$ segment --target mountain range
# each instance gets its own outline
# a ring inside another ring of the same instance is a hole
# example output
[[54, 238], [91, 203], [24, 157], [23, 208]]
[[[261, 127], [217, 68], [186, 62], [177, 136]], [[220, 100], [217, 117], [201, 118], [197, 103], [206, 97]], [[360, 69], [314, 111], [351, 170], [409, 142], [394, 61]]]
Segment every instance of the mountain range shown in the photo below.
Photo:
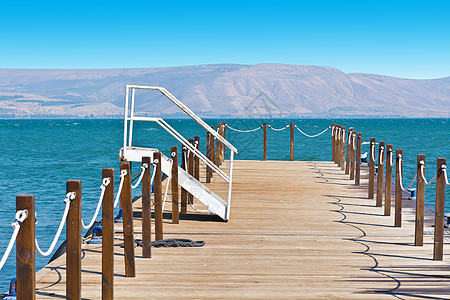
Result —
[[[450, 77], [424, 80], [399, 78], [373, 74], [353, 73], [346, 73], [331, 67], [274, 64], [241, 65], [235, 64], [204, 65], [160, 68], [99, 69], [0, 69], [0, 118], [122, 118], [126, 84], [160, 86], [164, 87], [202, 117], [301, 117], [326, 118], [349, 117], [450, 117]], [[138, 90], [136, 94], [136, 110], [146, 114], [169, 117], [182, 117], [180, 110], [158, 92]]]

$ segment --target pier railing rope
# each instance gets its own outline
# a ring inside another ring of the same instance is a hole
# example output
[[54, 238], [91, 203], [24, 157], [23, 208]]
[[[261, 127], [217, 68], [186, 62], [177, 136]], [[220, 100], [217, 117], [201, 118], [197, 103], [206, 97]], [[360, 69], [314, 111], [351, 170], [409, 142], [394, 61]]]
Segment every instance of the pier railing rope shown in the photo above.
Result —
[[16, 213], [15, 217], [15, 221], [11, 224], [11, 226], [14, 230], [5, 252], [4, 253], [0, 262], [0, 270], [2, 269], [4, 265], [7, 260], [15, 242], [20, 229], [21, 224], [28, 216], [28, 211], [26, 210], [18, 210]]
[[[166, 201], [166, 200], [168, 193], [169, 184], [171, 181], [172, 176], [172, 172], [171, 171], [168, 177], [167, 176], [167, 181], [166, 185], [165, 192], [163, 200], [163, 206], [162, 204], [163, 209], [164, 209]], [[168, 169], [172, 170], [173, 163], [173, 159], [169, 159], [170, 163], [170, 168]]]
[[136, 184], [132, 185], [132, 189], [133, 189], [137, 188], [142, 180], [143, 177], [145, 172], [148, 167], [148, 165], [144, 163], [141, 167], [140, 175], [138, 181], [137, 180]]
[[65, 198], [63, 201], [65, 204], [65, 209], [60, 224], [51, 244], [48, 250], [44, 252], [45, 251], [42, 251], [36, 238], [35, 239], [35, 244], [36, 250], [40, 255], [45, 257], [46, 256], [50, 255], [53, 251], [60, 236], [63, 228], [66, 221], [70, 205], [70, 202], [74, 199], [76, 195], [75, 192], [70, 192], [68, 193], [67, 193]]
[[445, 164], [444, 166], [443, 164], [442, 169], [444, 176], [445, 180], [445, 184], [448, 186], [450, 186], [450, 183], [448, 179], [447, 168]]
[[275, 131], [282, 131], [288, 128], [289, 128], [290, 125], [287, 125], [281, 128], [274, 128], [273, 126], [269, 125], [268, 126], [269, 128]]
[[234, 131], [243, 133], [247, 133], [256, 131], [264, 127], [263, 126], [263, 125], [260, 126], [254, 129], [246, 130], [241, 130], [230, 127], [228, 124], [225, 124], [226, 127]]
[[403, 160], [402, 155], [399, 155], [399, 166], [400, 170], [399, 175], [399, 180], [400, 186], [402, 190], [403, 191], [407, 191], [412, 185], [415, 181], [417, 177], [417, 170], [411, 182], [407, 188], [404, 188], [403, 183]]
[[314, 138], [319, 136], [323, 134], [329, 129], [332, 127], [330, 126], [328, 127], [321, 132], [317, 134], [313, 135], [311, 135], [307, 134], [300, 129], [297, 125], [294, 125], [295, 128], [301, 133], [305, 136], [310, 138]]
[[428, 185], [430, 185], [437, 177], [438, 173], [438, 171], [435, 175], [430, 181], [427, 181], [424, 174], [425, 164], [425, 162], [424, 161], [420, 161], [420, 174], [421, 178], [427, 186]]
[[100, 186], [101, 192], [98, 203], [96, 209], [96, 210], [91, 220], [88, 225], [85, 225], [83, 220], [81, 218], [81, 224], [84, 229], [89, 229], [94, 223], [96, 219], [103, 201], [104, 196], [106, 187], [110, 184], [111, 179], [108, 177], [109, 178], [104, 178], [102, 182], [102, 185]]
[[127, 174], [127, 171], [125, 170], [121, 170], [120, 177], [120, 182], [119, 187], [114, 204], [114, 208], [116, 208], [119, 202], [120, 197], [124, 182], [124, 179]]

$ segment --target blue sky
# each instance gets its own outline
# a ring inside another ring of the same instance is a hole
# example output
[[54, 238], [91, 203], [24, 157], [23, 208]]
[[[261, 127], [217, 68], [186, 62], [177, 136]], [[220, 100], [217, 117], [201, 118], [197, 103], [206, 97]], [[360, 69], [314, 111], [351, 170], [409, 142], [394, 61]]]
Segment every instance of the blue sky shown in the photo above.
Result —
[[171, 1], [29, 1], [0, 1], [0, 68], [106, 68], [129, 67], [156, 67], [224, 63], [254, 64], [261, 63], [276, 63], [331, 66], [348, 73], [353, 72], [374, 73], [409, 78], [437, 78], [450, 76], [450, 1], [391, 1], [377, 0], [341, 1]]

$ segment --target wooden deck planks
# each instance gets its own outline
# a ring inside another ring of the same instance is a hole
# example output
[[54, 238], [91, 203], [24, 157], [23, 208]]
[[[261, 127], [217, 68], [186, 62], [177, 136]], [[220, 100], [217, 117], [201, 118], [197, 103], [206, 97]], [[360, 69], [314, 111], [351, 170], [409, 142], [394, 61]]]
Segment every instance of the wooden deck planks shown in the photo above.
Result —
[[[416, 298], [425, 297], [450, 298], [450, 286], [446, 258], [450, 253], [448, 245], [444, 245], [444, 262], [432, 261], [432, 235], [425, 235], [423, 247], [414, 247], [414, 211], [405, 204], [403, 228], [393, 228], [393, 217], [385, 216], [383, 208], [375, 206], [375, 199], [367, 199], [366, 179], [363, 175], [361, 187], [355, 187], [335, 164], [328, 162], [235, 161], [231, 219], [227, 222], [220, 221], [218, 217], [195, 213], [188, 207], [189, 216], [180, 216], [180, 224], [171, 224], [169, 213], [164, 220], [164, 238], [186, 238], [206, 241], [206, 246], [199, 248], [152, 248], [152, 259], [142, 259], [141, 248], [136, 249], [136, 278], [124, 278], [123, 248], [115, 247], [115, 299], [184, 298], [249, 298], [353, 299]], [[101, 295], [101, 247], [85, 245], [83, 249], [82, 296], [87, 299], [99, 299]], [[65, 296], [65, 262], [63, 257], [37, 273], [37, 299], [57, 299]], [[215, 176], [209, 185], [213, 191], [222, 196], [226, 194], [226, 185]], [[170, 201], [166, 201], [166, 209], [170, 209]], [[141, 226], [140, 219], [133, 226]], [[426, 224], [425, 230], [434, 230]], [[139, 211], [138, 203], [134, 210]]]

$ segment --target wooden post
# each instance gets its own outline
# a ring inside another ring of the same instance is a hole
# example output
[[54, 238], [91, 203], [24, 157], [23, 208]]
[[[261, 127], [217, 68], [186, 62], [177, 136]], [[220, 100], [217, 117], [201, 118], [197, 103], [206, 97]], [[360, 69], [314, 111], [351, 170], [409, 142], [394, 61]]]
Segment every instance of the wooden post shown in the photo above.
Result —
[[[183, 188], [181, 186], [181, 212], [182, 214], [186, 214], [187, 212], [187, 191]], [[187, 161], [186, 157], [187, 153], [186, 148], [185, 146], [182, 146], [182, 154], [181, 161], [182, 159], [181, 165], [182, 169], [186, 171], [187, 171], [186, 161]], [[208, 180], [208, 171], [206, 171], [206, 182], [210, 182]], [[208, 143], [207, 145], [207, 150], [208, 148]]]
[[395, 192], [395, 209], [394, 226], [397, 227], [401, 227], [402, 215], [402, 191], [400, 181], [400, 174], [403, 170], [400, 166], [400, 159], [403, 155], [403, 150], [401, 149], [396, 149], [396, 174], [395, 179], [396, 177]]
[[333, 124], [331, 126], [331, 133], [332, 133], [331, 137], [332, 153], [332, 161], [334, 161], [335, 157], [335, 145], [334, 141], [335, 135], [335, 130], [336, 126], [337, 125]]
[[416, 204], [415, 228], [415, 246], [423, 246], [423, 240], [424, 218], [424, 207], [425, 187], [425, 183], [422, 178], [421, 173], [421, 166], [422, 166], [421, 162], [423, 162], [423, 167], [424, 169], [423, 174], [425, 177], [425, 155], [420, 153], [417, 157], [417, 169]]
[[340, 132], [340, 125], [335, 125], [334, 141], [334, 163], [337, 163], [338, 149], [338, 140]]
[[446, 166], [446, 158], [438, 158], [437, 163], [436, 193], [435, 204], [435, 222], [434, 239], [434, 243], [433, 260], [443, 260], [443, 253], [444, 231], [445, 195], [445, 189], [446, 183], [442, 166]]
[[172, 164], [171, 176], [172, 176], [171, 180], [172, 194], [172, 223], [175, 224], [179, 224], [179, 200], [178, 179], [178, 151], [176, 146], [172, 146], [171, 148]]
[[355, 146], [356, 142], [356, 131], [352, 131], [351, 142], [350, 146], [351, 150], [350, 155], [350, 180], [354, 180], [355, 178], [355, 156], [356, 150], [354, 146]]
[[102, 203], [102, 299], [114, 299], [114, 199], [114, 169], [110, 168], [106, 168], [102, 170], [102, 179], [110, 178], [110, 183], [106, 186]]
[[360, 185], [360, 181], [361, 159], [361, 153], [362, 137], [362, 133], [360, 132], [358, 133], [357, 134], [356, 155], [356, 164], [355, 181], [355, 185], [359, 186]]
[[386, 149], [386, 165], [385, 186], [385, 206], [384, 215], [386, 216], [390, 216], [391, 212], [391, 196], [392, 190], [391, 192], [392, 184], [392, 169], [393, 165], [391, 163], [393, 160], [393, 145], [389, 144]]
[[[211, 160], [216, 166], [218, 165], [217, 163], [215, 147], [216, 141], [216, 139], [212, 133], [210, 137], [211, 141]], [[210, 173], [211, 171], [211, 178], [213, 177], [213, 173], [211, 168]], [[214, 129], [213, 126], [212, 128]]]
[[340, 152], [339, 156], [340, 160], [340, 164], [341, 170], [345, 170], [345, 137], [346, 127], [342, 127], [342, 132], [340, 142]]
[[[219, 166], [221, 165], [221, 158], [220, 151], [221, 147], [221, 143], [217, 138], [216, 142], [215, 157], [215, 159], [216, 165]], [[220, 124], [221, 123], [217, 124], [217, 131], [216, 131], [220, 136]]]
[[[191, 151], [189, 151], [188, 160], [188, 173], [192, 176], [194, 176], [194, 153]], [[194, 204], [194, 198], [192, 194], [188, 193], [188, 201], [190, 204]], [[191, 145], [195, 147], [193, 139], [190, 139], [188, 140]], [[214, 152], [213, 153], [215, 156]]]
[[[222, 124], [222, 135], [225, 140], [226, 138], [226, 124], [224, 121]], [[223, 143], [222, 148], [222, 155], [223, 159], [221, 160], [225, 161], [226, 155], [226, 147]]]
[[[207, 136], [207, 155], [206, 155], [209, 160], [212, 161], [212, 144], [211, 139], [212, 141], [212, 136], [208, 131]], [[206, 183], [210, 183], [211, 181], [212, 173], [212, 169], [208, 166], [206, 166]]]
[[350, 144], [352, 133], [353, 128], [351, 126], [349, 129], [347, 140], [347, 147], [346, 158], [345, 173], [347, 176], [350, 172], [350, 151], [351, 149]]
[[[200, 180], [200, 161], [198, 156], [195, 156], [194, 160], [196, 161], [194, 163], [195, 167], [194, 176], [199, 182]], [[195, 136], [194, 139], [194, 141], [196, 149], [200, 151], [200, 140], [199, 136]]]
[[120, 170], [126, 170], [127, 172], [124, 178], [124, 181], [121, 193], [121, 198], [123, 217], [123, 224], [124, 246], [125, 272], [125, 277], [135, 277], [135, 261], [134, 238], [133, 217], [132, 198], [131, 179], [130, 162], [126, 161], [122, 161], [120, 164]]
[[151, 196], [151, 157], [142, 157], [142, 165], [147, 164], [147, 168], [144, 173], [141, 185], [142, 185], [142, 258], [151, 258]]
[[341, 163], [340, 157], [341, 153], [341, 144], [342, 130], [342, 126], [339, 126], [338, 129], [336, 141], [336, 148], [335, 152], [336, 158], [336, 164], [337, 164], [339, 168]]
[[35, 195], [18, 195], [16, 198], [16, 211], [23, 210], [27, 210], [28, 216], [22, 223], [17, 236], [16, 245], [16, 279], [17, 284], [16, 288], [17, 294], [17, 299], [35, 299], [35, 276], [36, 272], [35, 263]]
[[263, 124], [263, 160], [266, 161], [267, 159], [267, 124], [265, 121]]
[[376, 207], [382, 207], [383, 197], [383, 190], [384, 170], [384, 166], [385, 142], [380, 142], [379, 145], [378, 165], [377, 182]]
[[294, 124], [292, 123], [290, 123], [290, 161], [293, 161], [294, 159]]
[[161, 161], [161, 152], [155, 152], [153, 158], [153, 162], [156, 163], [155, 171], [154, 184], [154, 191], [155, 213], [155, 240], [158, 241], [163, 239], [163, 218], [162, 195], [162, 184]]
[[67, 193], [71, 192], [75, 192], [75, 199], [71, 201], [67, 217], [66, 230], [66, 247], [67, 251], [66, 256], [66, 299], [81, 299], [81, 217], [82, 195], [81, 181], [77, 180], [69, 180], [66, 184], [66, 189]]
[[375, 142], [376, 144], [375, 138], [370, 138], [370, 143], [369, 162], [369, 178], [368, 195], [368, 199], [373, 199], [374, 197], [374, 186], [375, 160], [374, 162], [375, 154]]

